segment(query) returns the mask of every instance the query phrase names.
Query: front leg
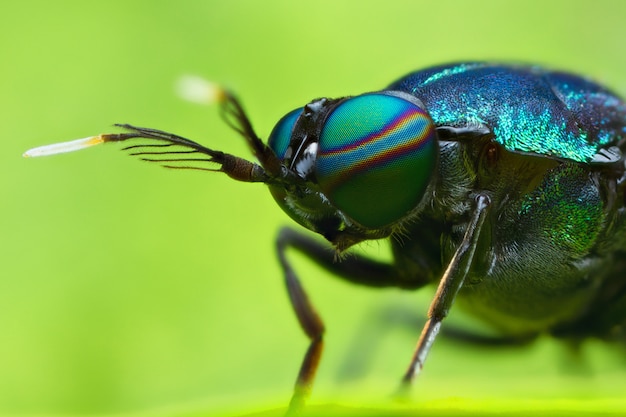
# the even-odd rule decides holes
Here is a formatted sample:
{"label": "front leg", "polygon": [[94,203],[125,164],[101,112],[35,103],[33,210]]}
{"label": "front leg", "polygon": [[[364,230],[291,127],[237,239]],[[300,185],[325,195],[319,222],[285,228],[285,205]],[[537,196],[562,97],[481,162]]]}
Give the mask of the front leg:
{"label": "front leg", "polygon": [[[403,287],[407,284],[399,275],[394,265],[371,260],[362,256],[350,255],[346,258],[338,261],[332,248],[307,235],[302,234],[289,228],[283,228],[279,233],[276,243],[278,257],[284,273],[285,283],[292,306],[303,330],[310,340],[310,344],[301,366],[289,407],[289,414],[298,411],[304,404],[309,397],[323,348],[324,325],[316,310],[310,301],[289,261],[286,256],[287,249],[291,248],[300,252],[316,263],[337,276],[353,283],[374,287]],[[419,286],[413,282],[412,287]],[[423,285],[428,283],[424,280]]]}
{"label": "front leg", "polygon": [[480,194],[475,198],[476,205],[463,239],[447,267],[440,281],[437,291],[428,311],[428,319],[419,338],[413,357],[403,378],[404,387],[408,386],[420,372],[427,356],[438,333],[443,319],[447,316],[457,294],[462,286],[471,266],[480,233],[490,206],[490,198],[486,195]]}

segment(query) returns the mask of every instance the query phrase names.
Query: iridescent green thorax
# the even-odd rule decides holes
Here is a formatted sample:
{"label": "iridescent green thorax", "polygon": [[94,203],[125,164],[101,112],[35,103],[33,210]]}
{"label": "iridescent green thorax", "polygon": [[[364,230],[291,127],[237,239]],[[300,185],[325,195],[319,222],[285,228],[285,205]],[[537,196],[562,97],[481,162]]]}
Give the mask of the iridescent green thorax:
{"label": "iridescent green thorax", "polygon": [[378,228],[386,226],[402,218],[418,204],[434,170],[437,149],[433,124],[427,114],[417,106],[397,97],[367,94],[349,100],[339,106],[328,118],[320,136],[316,167],[316,176],[320,187],[331,202],[339,209],[348,213],[350,218],[369,228]]}
{"label": "iridescent green thorax", "polygon": [[568,129],[567,121],[557,117],[547,109],[539,113],[527,108],[519,108],[503,105],[500,109],[500,113],[497,118],[497,123],[493,130],[495,137],[507,149],[518,151],[535,153],[548,152],[552,155],[580,162],[591,160],[597,151],[597,147],[589,145],[587,132],[581,129],[574,128],[573,130]]}
{"label": "iridescent green thorax", "polygon": [[474,126],[484,126],[493,132],[495,141],[511,151],[530,153],[581,162],[590,162],[602,146],[616,142],[621,138],[625,138],[626,106],[620,99],[607,89],[583,78],[562,73],[548,71],[537,67],[509,66],[481,63],[468,63],[456,65],[437,67],[409,75],[391,86],[391,90],[407,91],[423,101],[436,125],[462,128]]}

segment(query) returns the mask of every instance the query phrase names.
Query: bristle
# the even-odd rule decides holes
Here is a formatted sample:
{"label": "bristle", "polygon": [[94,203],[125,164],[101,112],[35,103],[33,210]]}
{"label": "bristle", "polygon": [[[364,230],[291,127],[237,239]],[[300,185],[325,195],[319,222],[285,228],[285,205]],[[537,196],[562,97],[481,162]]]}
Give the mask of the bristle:
{"label": "bristle", "polygon": [[194,75],[185,75],[180,77],[176,84],[176,93],[183,99],[194,103],[207,105],[215,103],[223,100],[225,94],[223,89],[219,85]]}
{"label": "bristle", "polygon": [[100,144],[105,142],[105,137],[102,135],[98,135],[71,141],[53,144],[34,148],[27,151],[23,154],[23,157],[36,157],[52,155],[63,153],[76,151],[82,149]]}

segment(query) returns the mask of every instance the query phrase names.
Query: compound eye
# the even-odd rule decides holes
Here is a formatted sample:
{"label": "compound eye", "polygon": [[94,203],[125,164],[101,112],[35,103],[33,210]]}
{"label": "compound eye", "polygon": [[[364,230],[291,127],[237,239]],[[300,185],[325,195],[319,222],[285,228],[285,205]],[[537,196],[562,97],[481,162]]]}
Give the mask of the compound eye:
{"label": "compound eye", "polygon": [[347,216],[366,228],[377,229],[388,226],[404,218],[421,200],[434,172],[437,156],[437,148],[435,127],[428,113],[415,103],[403,98],[382,93],[370,93],[348,99],[335,108],[325,122],[320,134],[316,166],[316,177],[322,191],[333,205]]}
{"label": "compound eye", "polygon": [[301,107],[290,112],[281,118],[272,130],[268,140],[268,144],[273,151],[277,155],[279,159],[283,160],[285,156],[285,153],[290,143],[291,137],[295,124],[303,109]]}

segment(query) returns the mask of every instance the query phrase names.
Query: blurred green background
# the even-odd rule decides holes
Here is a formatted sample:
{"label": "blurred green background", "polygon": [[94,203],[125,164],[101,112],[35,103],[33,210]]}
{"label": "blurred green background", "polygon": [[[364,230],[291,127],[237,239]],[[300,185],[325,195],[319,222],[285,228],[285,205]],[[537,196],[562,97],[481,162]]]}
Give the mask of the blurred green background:
{"label": "blurred green background", "polygon": [[[33,0],[0,5],[0,124],[2,131],[0,245],[0,415],[82,415],[155,412],[168,415],[170,410],[245,411],[285,405],[307,343],[289,307],[272,246],[278,227],[290,223],[261,185],[237,183],[221,175],[196,172],[173,172],[126,157],[113,145],[47,159],[25,160],[19,155],[30,147],[111,131],[111,123],[126,122],[175,132],[217,149],[248,156],[246,146],[218,118],[216,108],[198,107],[175,98],[172,85],[180,74],[197,73],[238,91],[260,136],[267,137],[275,122],[290,110],[320,96],[333,97],[379,89],[411,70],[444,62],[467,59],[530,61],[587,74],[626,94],[626,3],[621,1],[335,1],[153,1],[111,0],[99,2]],[[595,342],[583,346],[584,365],[576,365],[563,346],[543,338],[528,349],[483,349],[440,339],[416,388],[416,407],[455,407],[453,398],[498,402],[548,401],[585,401],[617,412],[625,407],[626,370],[623,353]],[[425,310],[429,295],[353,288],[294,255],[303,282],[327,323],[327,345],[312,402],[386,405],[410,357],[419,329],[386,317],[390,307],[416,321]],[[372,243],[364,249],[373,256],[388,257],[386,243]]]}

